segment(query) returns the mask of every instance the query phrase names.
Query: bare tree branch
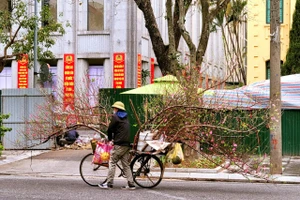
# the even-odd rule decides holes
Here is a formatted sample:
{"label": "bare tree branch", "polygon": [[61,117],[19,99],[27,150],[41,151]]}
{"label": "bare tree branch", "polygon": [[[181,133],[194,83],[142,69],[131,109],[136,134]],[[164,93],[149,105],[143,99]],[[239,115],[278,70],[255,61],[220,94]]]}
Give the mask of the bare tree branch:
{"label": "bare tree branch", "polygon": [[178,23],[180,30],[181,34],[189,48],[190,53],[191,57],[190,56],[190,61],[192,65],[192,66],[196,64],[196,59],[195,55],[196,51],[196,48],[188,31],[186,30],[185,25],[185,21],[186,11],[184,3],[184,0],[176,0],[177,4],[178,4],[179,12],[179,18],[177,23]]}

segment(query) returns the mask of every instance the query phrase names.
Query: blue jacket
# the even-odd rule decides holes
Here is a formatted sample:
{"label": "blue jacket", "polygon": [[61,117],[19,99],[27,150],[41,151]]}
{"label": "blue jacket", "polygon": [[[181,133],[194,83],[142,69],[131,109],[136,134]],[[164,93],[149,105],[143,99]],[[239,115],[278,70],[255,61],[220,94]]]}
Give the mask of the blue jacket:
{"label": "blue jacket", "polygon": [[75,130],[71,130],[67,132],[65,136],[66,140],[76,140],[77,139],[79,135],[77,131]]}

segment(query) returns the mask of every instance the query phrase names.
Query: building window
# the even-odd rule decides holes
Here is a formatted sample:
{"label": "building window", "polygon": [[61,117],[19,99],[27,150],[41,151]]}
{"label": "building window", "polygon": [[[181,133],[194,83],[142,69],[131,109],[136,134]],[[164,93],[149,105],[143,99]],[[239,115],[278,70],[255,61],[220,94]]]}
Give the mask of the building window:
{"label": "building window", "polygon": [[3,71],[0,74],[0,89],[7,89],[12,88],[12,76],[11,67],[4,67]]}
{"label": "building window", "polygon": [[104,5],[103,0],[89,0],[88,3],[88,31],[100,31],[104,29]]}
{"label": "building window", "polygon": [[90,66],[89,69],[88,73],[89,79],[89,97],[90,103],[93,107],[94,106],[97,104],[97,97],[99,89],[104,87],[104,70],[103,66]]}
{"label": "building window", "polygon": [[43,20],[42,26],[47,26],[49,24],[49,20],[56,22],[57,22],[57,0],[44,0],[42,1],[43,9],[43,13],[46,19]]}
{"label": "building window", "polygon": [[[267,61],[266,62],[266,79],[270,79],[270,60],[269,60]],[[280,67],[282,67],[283,63],[283,61],[280,62]]]}
{"label": "building window", "polygon": [[48,81],[44,82],[44,88],[52,88],[53,91],[56,91],[57,87],[56,89],[57,85],[57,66],[50,66],[49,71],[50,74],[51,72],[51,81]]}
{"label": "building window", "polygon": [[50,0],[50,4],[49,7],[51,15],[51,16],[56,23],[57,21],[57,0]]}
{"label": "building window", "polygon": [[56,89],[57,83],[57,66],[50,66],[50,72],[52,75],[52,85],[54,89]]}
{"label": "building window", "polygon": [[[270,10],[271,5],[270,4],[271,0],[266,0],[266,23],[269,24],[270,24],[270,18],[271,12],[270,13],[271,8]],[[280,23],[283,23],[283,0],[280,0]]]}
{"label": "building window", "polygon": [[266,61],[266,80],[269,79],[270,79],[270,60]]}

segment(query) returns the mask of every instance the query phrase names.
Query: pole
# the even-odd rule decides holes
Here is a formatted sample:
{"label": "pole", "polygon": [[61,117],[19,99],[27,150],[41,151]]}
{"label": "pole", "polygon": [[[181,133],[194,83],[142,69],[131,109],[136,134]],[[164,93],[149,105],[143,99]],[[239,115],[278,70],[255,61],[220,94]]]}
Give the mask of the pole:
{"label": "pole", "polygon": [[[34,38],[34,73],[35,71],[34,76],[34,82],[33,84],[35,88],[36,83],[37,79],[36,81],[37,71],[37,29],[38,27],[37,20],[35,20]],[[37,16],[37,0],[35,0],[34,9],[34,14],[36,18]]]}
{"label": "pole", "polygon": [[282,149],[281,116],[281,71],[280,66],[281,68],[280,47],[280,0],[270,0],[271,5],[270,6],[270,52],[270,174],[282,174]]}

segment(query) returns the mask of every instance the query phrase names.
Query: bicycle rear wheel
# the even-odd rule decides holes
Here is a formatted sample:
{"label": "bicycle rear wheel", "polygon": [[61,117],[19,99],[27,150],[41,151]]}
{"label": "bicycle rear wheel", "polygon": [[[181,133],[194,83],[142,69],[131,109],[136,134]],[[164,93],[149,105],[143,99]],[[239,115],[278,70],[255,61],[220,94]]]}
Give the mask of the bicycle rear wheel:
{"label": "bicycle rear wheel", "polygon": [[80,175],[84,182],[91,186],[96,186],[101,183],[105,182],[108,174],[108,164],[103,164],[99,165],[95,164],[92,163],[93,157],[93,153],[91,153],[87,155],[81,160],[80,167]]}
{"label": "bicycle rear wheel", "polygon": [[163,166],[161,161],[157,156],[148,154],[140,154],[140,155],[135,156],[130,165],[132,171],[134,182],[139,186],[143,188],[152,188],[156,186],[161,182],[163,175]]}

